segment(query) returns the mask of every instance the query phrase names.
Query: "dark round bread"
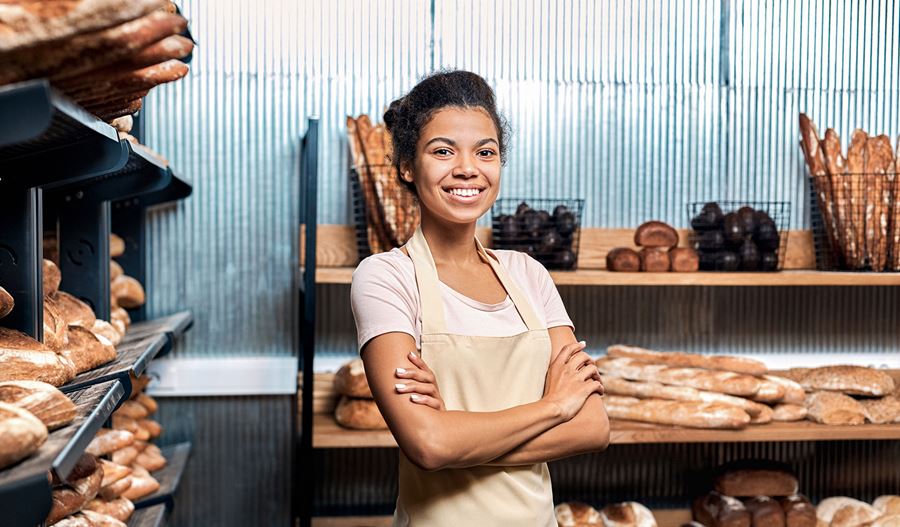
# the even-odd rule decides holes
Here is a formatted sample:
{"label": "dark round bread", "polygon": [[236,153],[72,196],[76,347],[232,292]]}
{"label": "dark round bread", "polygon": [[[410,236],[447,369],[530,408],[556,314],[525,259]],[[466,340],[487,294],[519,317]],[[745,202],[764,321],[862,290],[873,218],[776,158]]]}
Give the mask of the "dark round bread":
{"label": "dark round bread", "polygon": [[654,247],[669,248],[677,246],[679,239],[677,231],[669,225],[659,221],[648,221],[641,225],[635,232],[634,241],[635,245],[642,247]]}
{"label": "dark round bread", "polygon": [[640,255],[635,251],[629,248],[614,248],[606,255],[607,270],[617,272],[636,272],[640,271],[641,265]]}

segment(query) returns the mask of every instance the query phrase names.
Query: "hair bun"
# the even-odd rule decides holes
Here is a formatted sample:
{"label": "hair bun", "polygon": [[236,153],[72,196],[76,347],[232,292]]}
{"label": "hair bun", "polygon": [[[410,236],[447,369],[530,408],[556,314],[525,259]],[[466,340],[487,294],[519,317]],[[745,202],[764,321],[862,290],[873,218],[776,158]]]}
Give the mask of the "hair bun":
{"label": "hair bun", "polygon": [[383,120],[388,130],[392,131],[400,118],[400,107],[402,102],[402,98],[393,101],[383,115]]}

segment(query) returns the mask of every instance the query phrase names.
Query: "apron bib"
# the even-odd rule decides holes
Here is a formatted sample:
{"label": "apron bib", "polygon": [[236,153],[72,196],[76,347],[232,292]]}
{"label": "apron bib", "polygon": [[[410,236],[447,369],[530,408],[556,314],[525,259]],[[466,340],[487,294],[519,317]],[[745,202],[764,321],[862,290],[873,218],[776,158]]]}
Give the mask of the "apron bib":
{"label": "apron bib", "polygon": [[[542,396],[551,350],[549,334],[535,314],[529,301],[494,257],[488,254],[476,238],[478,252],[490,265],[511,299],[528,330],[522,334],[506,337],[485,337],[450,334],[446,329],[443,304],[435,264],[420,226],[406,246],[414,264],[422,311],[421,356],[434,373],[447,410],[482,412],[497,411],[539,400]],[[399,494],[393,525],[398,526],[426,527],[515,526],[556,527],[549,470],[546,463],[509,467],[484,466],[426,472],[413,465],[401,451],[399,466]]]}

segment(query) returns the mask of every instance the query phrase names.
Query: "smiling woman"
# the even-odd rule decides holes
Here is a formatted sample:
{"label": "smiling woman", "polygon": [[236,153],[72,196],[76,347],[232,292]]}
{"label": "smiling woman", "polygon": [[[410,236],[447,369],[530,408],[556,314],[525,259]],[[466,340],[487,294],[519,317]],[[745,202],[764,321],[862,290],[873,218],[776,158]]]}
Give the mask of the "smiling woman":
{"label": "smiling woman", "polygon": [[372,394],[401,449],[399,495],[393,525],[457,526],[461,521],[477,525],[556,526],[547,461],[604,448],[608,442],[608,420],[599,396],[603,390],[596,367],[575,338],[572,323],[546,269],[527,255],[512,251],[487,251],[475,237],[476,220],[489,210],[498,196],[508,133],[496,109],[493,91],[481,77],[469,72],[456,71],[433,74],[392,105],[384,117],[394,140],[392,160],[403,183],[418,196],[422,224],[405,247],[366,258],[353,274],[351,297],[360,348]]}

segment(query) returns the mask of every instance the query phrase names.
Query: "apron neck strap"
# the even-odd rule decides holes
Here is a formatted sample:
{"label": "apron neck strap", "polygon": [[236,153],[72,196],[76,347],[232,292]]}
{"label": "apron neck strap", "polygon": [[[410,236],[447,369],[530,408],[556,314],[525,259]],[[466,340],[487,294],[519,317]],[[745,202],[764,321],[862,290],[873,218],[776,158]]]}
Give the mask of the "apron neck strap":
{"label": "apron neck strap", "polygon": [[[414,265],[421,304],[424,334],[438,334],[447,333],[442,297],[439,286],[439,279],[433,257],[426,241],[420,225],[405,246]],[[490,266],[506,291],[528,329],[532,331],[544,329],[527,298],[509,276],[506,270],[492,254],[486,250],[476,237],[475,242],[479,254]]]}

